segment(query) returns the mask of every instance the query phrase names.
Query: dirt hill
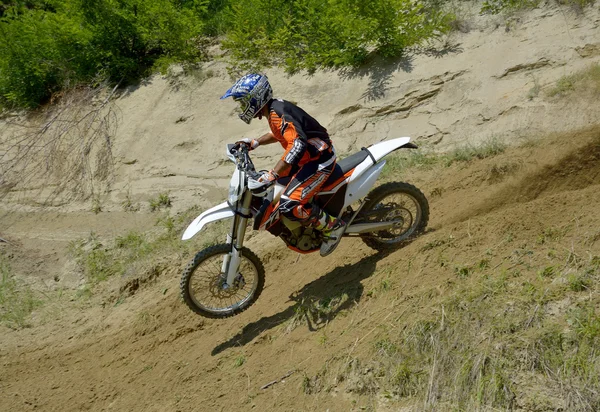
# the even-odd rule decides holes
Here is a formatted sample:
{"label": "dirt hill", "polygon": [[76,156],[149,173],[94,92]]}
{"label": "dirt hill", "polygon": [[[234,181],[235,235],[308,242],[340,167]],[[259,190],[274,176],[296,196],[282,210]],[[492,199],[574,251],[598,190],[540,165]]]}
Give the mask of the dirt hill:
{"label": "dirt hill", "polygon": [[[260,133],[265,125],[244,126],[218,97],[230,82],[217,62],[203,78],[156,77],[118,97],[120,117],[113,151],[119,160],[114,180],[102,197],[102,212],[89,212],[89,202],[73,203],[42,210],[26,200],[31,188],[23,188],[4,205],[1,251],[13,274],[28,282],[33,299],[42,302],[16,329],[14,322],[0,324],[0,410],[229,410],[236,409],[341,411],[356,410],[600,410],[599,310],[600,243],[600,132],[596,88],[577,88],[587,77],[573,77],[573,87],[553,96],[558,80],[600,62],[597,7],[580,17],[554,6],[496,22],[475,19],[469,33],[455,34],[446,45],[389,65],[351,74],[329,73],[288,78],[276,71],[269,73],[280,96],[294,100],[324,121],[343,155],[383,138],[412,135],[423,148],[418,154],[392,157],[384,179],[407,181],[421,188],[431,203],[430,229],[402,250],[378,255],[356,239],[345,240],[331,257],[299,256],[266,234],[250,235],[247,245],[264,260],[268,285],[256,305],[229,320],[207,320],[192,314],[179,299],[178,282],[182,269],[203,239],[182,248],[176,239],[190,216],[184,213],[194,203],[204,207],[221,200],[230,166],[219,157],[223,144],[236,136]],[[126,239],[131,230],[155,236],[170,235],[162,250],[124,268],[122,276],[90,282],[77,262],[78,252],[116,249],[114,238]],[[147,201],[167,191],[173,204],[169,215],[151,211]],[[256,157],[265,165],[272,163],[277,151],[273,148]],[[122,211],[122,203],[130,197],[142,210]]]}

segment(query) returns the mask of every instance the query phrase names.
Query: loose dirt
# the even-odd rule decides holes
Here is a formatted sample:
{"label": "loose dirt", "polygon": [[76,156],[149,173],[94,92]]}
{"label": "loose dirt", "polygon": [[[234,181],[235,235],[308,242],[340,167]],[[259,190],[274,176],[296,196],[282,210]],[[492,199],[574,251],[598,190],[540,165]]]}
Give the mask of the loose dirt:
{"label": "loose dirt", "polygon": [[[1,410],[230,410],[244,407],[271,410],[350,410],[360,405],[361,396],[347,390],[352,382],[343,382],[315,395],[306,390],[306,377],[316,376],[324,367],[339,367],[346,357],[369,356],[374,336],[382,325],[401,325],[406,312],[427,315],[436,308],[430,304],[444,294],[455,273],[436,263],[436,250],[427,246],[455,238],[453,262],[478,262],[486,249],[494,249],[495,256],[509,255],[515,246],[506,240],[509,233],[521,243],[534,242],[546,228],[569,224],[576,225],[574,236],[589,236],[589,253],[600,254],[600,212],[597,207],[600,197],[600,128],[549,137],[528,148],[513,148],[498,156],[442,168],[443,180],[438,178],[440,171],[413,171],[402,178],[422,186],[431,203],[431,223],[429,231],[408,246],[388,255],[375,254],[358,240],[346,240],[335,254],[327,258],[299,256],[262,235],[253,239],[251,247],[264,259],[268,282],[263,295],[252,308],[230,320],[207,320],[192,314],[178,298],[177,282],[183,262],[174,262],[155,279],[121,302],[107,303],[101,291],[88,302],[60,302],[52,316],[31,329],[3,331],[0,380],[2,387]],[[302,311],[307,302],[340,298],[343,291],[349,298],[324,320]],[[488,179],[492,167],[508,163],[522,164],[505,175]],[[385,280],[392,280],[393,289],[380,299],[374,291]],[[266,389],[260,387],[289,374],[294,372]]]}

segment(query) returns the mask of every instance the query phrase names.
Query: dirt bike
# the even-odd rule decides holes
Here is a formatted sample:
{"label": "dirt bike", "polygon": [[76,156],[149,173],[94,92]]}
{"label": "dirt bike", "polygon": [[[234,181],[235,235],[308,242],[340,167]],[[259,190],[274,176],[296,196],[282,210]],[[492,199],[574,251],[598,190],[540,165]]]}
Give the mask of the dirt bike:
{"label": "dirt bike", "polygon": [[[265,271],[260,259],[249,249],[243,246],[244,238],[249,219],[254,219],[253,229],[266,231],[281,238],[290,249],[300,253],[311,253],[319,250],[325,236],[317,230],[281,215],[278,208],[281,195],[291,178],[283,178],[270,185],[257,185],[257,180],[260,175],[255,169],[246,146],[229,144],[227,148],[227,155],[236,165],[230,182],[228,200],[204,212],[195,219],[184,232],[182,239],[187,240],[196,235],[206,224],[224,219],[233,218],[226,243],[209,247],[197,253],[185,269],[180,282],[181,294],[184,301],[195,312],[208,318],[224,318],[240,313],[252,305],[259,297],[264,287]],[[417,148],[407,136],[375,144],[339,161],[319,193],[313,198],[313,202],[332,216],[341,217],[347,226],[343,237],[358,236],[370,247],[379,251],[392,250],[401,246],[425,229],[429,215],[428,201],[421,191],[414,186],[403,182],[386,183],[371,190],[385,165],[383,157],[396,150],[403,148]]]}

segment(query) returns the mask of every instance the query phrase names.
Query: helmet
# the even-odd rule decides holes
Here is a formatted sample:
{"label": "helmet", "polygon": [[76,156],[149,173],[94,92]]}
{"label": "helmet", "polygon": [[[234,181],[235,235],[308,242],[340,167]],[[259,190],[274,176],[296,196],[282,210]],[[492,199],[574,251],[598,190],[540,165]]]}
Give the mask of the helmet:
{"label": "helmet", "polygon": [[238,80],[221,98],[222,99],[232,96],[234,100],[240,104],[242,112],[239,116],[242,120],[248,124],[273,97],[273,91],[266,76],[259,74],[247,74]]}

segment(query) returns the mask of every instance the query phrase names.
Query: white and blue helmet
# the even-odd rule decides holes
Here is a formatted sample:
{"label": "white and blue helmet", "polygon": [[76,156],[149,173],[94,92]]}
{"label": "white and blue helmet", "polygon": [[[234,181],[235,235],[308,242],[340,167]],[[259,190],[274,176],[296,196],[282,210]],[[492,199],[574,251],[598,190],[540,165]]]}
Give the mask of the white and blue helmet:
{"label": "white and blue helmet", "polygon": [[247,74],[238,80],[221,98],[222,99],[232,96],[235,101],[239,103],[242,111],[239,117],[248,124],[273,97],[273,91],[269,83],[267,76],[259,74]]}

